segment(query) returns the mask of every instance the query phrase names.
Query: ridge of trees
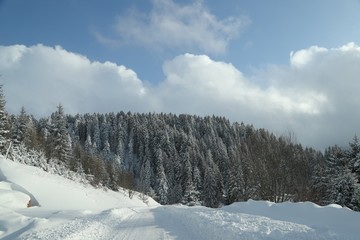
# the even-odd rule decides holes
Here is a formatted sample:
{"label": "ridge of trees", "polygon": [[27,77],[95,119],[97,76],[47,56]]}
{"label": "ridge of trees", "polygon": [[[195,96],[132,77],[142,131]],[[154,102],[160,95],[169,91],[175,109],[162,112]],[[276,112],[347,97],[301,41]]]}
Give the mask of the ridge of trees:
{"label": "ridge of trees", "polygon": [[127,113],[89,114],[65,115],[63,108],[60,104],[51,116],[37,120],[22,108],[18,115],[9,115],[4,111],[5,101],[1,87],[0,98],[0,151],[4,155],[10,139],[13,144],[13,155],[25,148],[27,152],[40,152],[47,163],[60,164],[84,177],[95,186],[102,186],[115,190],[120,187],[135,189],[153,197],[163,204],[181,203],[191,205],[202,205],[213,207],[251,199],[267,200],[276,202],[289,201],[311,201],[322,204],[337,203],[358,211],[360,204],[360,145],[356,137],[350,145],[350,149],[346,150],[336,147],[328,148],[325,154],[295,142],[288,136],[277,136],[264,129],[257,129],[251,125],[236,122],[232,123],[224,117],[209,116],[203,117],[185,114]]}

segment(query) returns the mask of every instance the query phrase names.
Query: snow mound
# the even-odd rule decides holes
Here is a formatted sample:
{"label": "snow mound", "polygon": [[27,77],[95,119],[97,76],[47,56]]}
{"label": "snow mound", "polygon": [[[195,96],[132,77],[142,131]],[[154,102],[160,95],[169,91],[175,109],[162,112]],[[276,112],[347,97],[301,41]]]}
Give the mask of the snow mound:
{"label": "snow mound", "polygon": [[224,209],[210,209],[203,207],[196,207],[192,208],[182,207],[170,207],[167,210],[168,218],[177,218],[180,224],[186,227],[192,236],[196,236],[196,239],[247,239],[327,239],[331,239],[328,235],[323,233],[322,236],[309,226],[286,221],[275,220],[268,217],[240,213],[236,213],[229,212]]}
{"label": "snow mound", "polygon": [[5,206],[12,209],[21,208],[25,208],[29,202],[31,198],[26,194],[22,192],[13,190],[12,185],[11,183],[2,181],[4,182],[0,182],[0,206]]}
{"label": "snow mound", "polygon": [[336,204],[332,204],[327,206],[320,206],[311,202],[304,202],[294,203],[290,202],[278,203],[277,204],[268,202],[250,200],[245,203],[235,203],[229,206],[224,207],[223,210],[232,213],[244,213],[254,215],[267,217],[276,220],[290,222],[307,226],[326,236],[330,239],[332,239],[334,235],[339,237],[333,239],[358,239],[360,231],[359,229],[360,213],[351,210],[345,207],[342,207]]}

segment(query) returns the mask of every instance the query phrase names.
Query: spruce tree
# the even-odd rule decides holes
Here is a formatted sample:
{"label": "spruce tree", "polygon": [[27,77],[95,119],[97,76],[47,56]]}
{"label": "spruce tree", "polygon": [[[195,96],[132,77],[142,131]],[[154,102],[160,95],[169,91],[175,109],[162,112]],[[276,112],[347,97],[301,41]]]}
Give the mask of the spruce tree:
{"label": "spruce tree", "polygon": [[350,166],[352,171],[355,175],[357,179],[357,181],[360,185],[360,144],[357,136],[355,135],[353,139],[353,142],[350,143],[350,149],[349,154],[350,162],[351,166]]}
{"label": "spruce tree", "polygon": [[71,160],[71,140],[67,128],[67,122],[62,105],[59,103],[57,111],[53,114],[51,119],[50,134],[51,157],[53,157],[65,163],[65,164],[69,164]]}
{"label": "spruce tree", "polygon": [[3,91],[3,87],[4,86],[0,85],[0,153],[2,154],[6,154],[7,149],[9,141],[9,130],[7,114],[5,111],[5,106],[6,102]]}
{"label": "spruce tree", "polygon": [[334,147],[328,150],[327,157],[327,168],[326,172],[327,186],[327,198],[330,203],[335,203],[344,206],[348,207],[354,210],[359,210],[360,205],[359,190],[356,177],[351,171],[350,156],[352,155],[350,149],[350,154],[338,147]]}
{"label": "spruce tree", "polygon": [[160,204],[167,204],[168,202],[168,182],[163,165],[163,155],[164,155],[161,149],[157,149],[155,153],[155,159],[156,177],[156,188],[155,190],[158,196]]}

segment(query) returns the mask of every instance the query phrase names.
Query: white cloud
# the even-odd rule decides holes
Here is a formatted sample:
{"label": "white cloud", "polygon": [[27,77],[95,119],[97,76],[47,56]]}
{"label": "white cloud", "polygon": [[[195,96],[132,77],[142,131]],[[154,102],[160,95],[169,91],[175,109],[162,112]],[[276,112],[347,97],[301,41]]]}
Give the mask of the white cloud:
{"label": "white cloud", "polygon": [[314,56],[320,53],[326,53],[328,50],[326,48],[322,48],[317,46],[313,46],[308,49],[304,49],[294,52],[292,51],[290,54],[290,61],[292,66],[297,67],[301,67],[304,65],[309,64],[309,63]]}
{"label": "white cloud", "polygon": [[360,84],[359,80],[360,72],[360,47],[353,43],[350,43],[340,47],[328,49],[316,47],[312,47],[300,50],[291,54],[290,63],[290,67],[272,67],[266,70],[264,74],[268,79],[272,79],[270,84],[278,89],[285,88],[290,88],[298,92],[311,91],[319,93],[327,99],[326,104],[321,107],[319,116],[308,118],[305,116],[293,116],[294,128],[299,135],[309,143],[323,146],[336,143],[341,144],[345,144],[350,141],[355,133],[360,134],[360,112],[356,110],[360,108]]}
{"label": "white cloud", "polygon": [[23,105],[31,112],[39,116],[52,112],[57,104],[61,102],[69,113],[83,112],[104,111],[116,111],[116,104],[119,104],[119,110],[126,109],[134,109],[139,111],[143,111],[143,98],[147,95],[142,82],[138,79],[135,72],[123,66],[119,66],[113,63],[107,62],[103,63],[90,61],[85,57],[65,50],[58,46],[54,48],[41,45],[27,47],[20,45],[13,45],[15,46],[0,47],[0,68],[3,76],[0,80],[3,82],[9,110],[16,113]]}
{"label": "white cloud", "polygon": [[181,5],[176,3],[171,0],[152,0],[153,9],[147,14],[140,13],[134,9],[128,10],[126,14],[118,17],[114,26],[115,39],[107,38],[97,32],[95,35],[99,41],[109,44],[117,43],[122,44],[127,43],[140,45],[152,49],[164,49],[177,48],[190,50],[199,49],[208,53],[224,53],[230,40],[238,36],[240,32],[250,21],[244,17],[230,17],[220,20],[215,15],[211,14],[201,1],[196,1],[187,5]]}
{"label": "white cloud", "polygon": [[[303,143],[320,147],[336,143],[346,144],[355,133],[360,133],[360,86],[359,82],[360,70],[360,47],[351,43],[338,48],[329,49],[314,47],[293,52],[288,66],[271,66],[257,71],[256,75],[246,76],[232,64],[213,60],[205,55],[184,54],[164,63],[163,68],[165,79],[157,85],[149,85],[144,83],[133,70],[110,62],[93,62],[81,55],[66,51],[60,47],[53,48],[41,45],[28,47],[20,45],[0,46],[0,57],[1,81],[4,85],[8,110],[13,113],[18,113],[22,105],[31,113],[40,116],[48,115],[55,110],[57,104],[61,102],[68,113],[124,111],[141,112],[160,112],[185,113],[201,115],[219,115],[227,117],[234,121],[242,121],[253,124],[257,127],[264,127],[279,133],[293,131]],[[258,78],[263,81],[251,81]]]}
{"label": "white cloud", "polygon": [[[231,64],[220,62],[216,62],[205,56],[198,56],[189,54],[185,54],[177,57],[171,61],[165,63],[164,68],[166,79],[161,88],[161,93],[169,93],[168,98],[175,92],[177,97],[176,102],[180,102],[193,101],[193,98],[200,98],[197,103],[199,107],[195,112],[202,112],[202,109],[208,109],[208,105],[212,106],[221,104],[221,108],[216,110],[220,114],[222,106],[231,106],[234,112],[239,110],[250,109],[257,112],[272,113],[278,112],[289,114],[319,114],[323,105],[328,101],[324,95],[312,91],[298,92],[292,90],[288,92],[284,90],[271,87],[264,89],[249,82],[243,74]],[[211,107],[208,114],[212,114],[213,108]]]}

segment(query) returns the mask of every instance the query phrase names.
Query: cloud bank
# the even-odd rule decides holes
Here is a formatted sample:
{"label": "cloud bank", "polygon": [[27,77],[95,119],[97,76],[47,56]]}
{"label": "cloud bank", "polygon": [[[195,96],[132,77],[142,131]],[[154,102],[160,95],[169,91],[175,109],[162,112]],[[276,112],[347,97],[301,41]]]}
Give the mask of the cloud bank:
{"label": "cloud bank", "polygon": [[[135,72],[123,66],[119,66],[110,62],[90,62],[86,57],[73,53],[69,52],[58,46],[54,48],[41,45],[29,47],[21,45],[15,45],[7,47],[0,46],[0,68],[3,75],[1,80],[4,84],[9,111],[13,112],[17,111],[23,105],[32,113],[38,116],[43,116],[53,111],[55,106],[61,102],[70,113],[80,112],[113,111],[124,109],[134,109],[138,111],[143,111],[147,109],[143,105],[143,98],[146,94],[146,90],[141,80],[139,80]],[[115,106],[119,106],[118,110]]]}
{"label": "cloud bank", "polygon": [[108,38],[98,32],[95,34],[99,41],[108,44],[133,44],[142,46],[148,49],[153,49],[160,50],[177,48],[191,50],[198,49],[204,52],[217,54],[225,52],[229,41],[237,37],[242,29],[249,24],[250,20],[244,17],[230,17],[220,20],[214,15],[203,5],[202,1],[196,1],[187,5],[181,5],[176,3],[171,0],[152,0],[152,9],[148,14],[141,13],[133,9],[127,11],[126,14],[118,16],[113,27],[114,38]]}
{"label": "cloud bank", "polygon": [[314,46],[290,53],[289,65],[281,66],[271,65],[263,69],[258,69],[252,76],[246,76],[232,64],[214,60],[205,55],[182,54],[163,64],[164,80],[156,85],[150,85],[139,79],[135,71],[111,62],[93,62],[81,55],[67,51],[59,46],[51,47],[40,45],[27,47],[22,45],[0,46],[0,68],[2,76],[0,80],[4,85],[8,112],[18,113],[23,105],[28,112],[38,116],[45,116],[56,110],[57,103],[62,103],[67,113],[106,112],[130,111],[135,112],[161,112],[184,113],[203,115],[219,115],[227,117],[234,121],[251,123],[258,127],[265,127],[277,133],[294,132],[303,144],[321,148],[336,143],[346,145],[355,133],[359,133],[360,113],[360,85],[359,81],[360,71],[360,47],[353,42],[338,48],[328,49]]}

